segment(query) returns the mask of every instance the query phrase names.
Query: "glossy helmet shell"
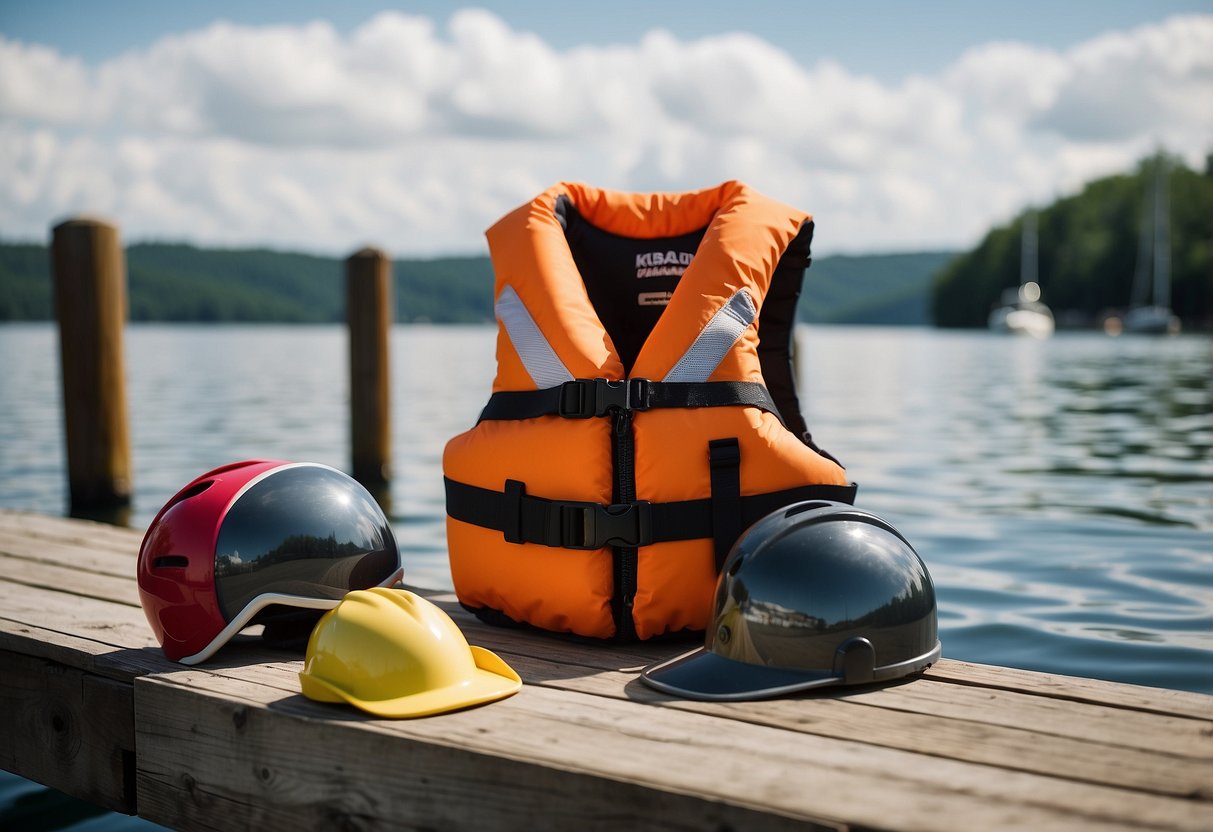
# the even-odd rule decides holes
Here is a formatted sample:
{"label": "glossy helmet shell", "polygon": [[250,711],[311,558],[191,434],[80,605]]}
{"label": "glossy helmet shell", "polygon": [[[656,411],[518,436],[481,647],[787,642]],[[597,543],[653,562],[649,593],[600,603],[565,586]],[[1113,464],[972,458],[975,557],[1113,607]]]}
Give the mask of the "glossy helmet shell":
{"label": "glossy helmet shell", "polygon": [[854,684],[888,680],[921,671],[939,659],[936,596],[928,569],[912,546],[891,524],[871,513],[848,505],[823,501],[809,501],[786,507],[758,521],[737,540],[718,581],[712,616],[702,649],[646,670],[641,678],[658,689],[698,699],[753,699],[835,684]]}
{"label": "glossy helmet shell", "polygon": [[148,527],[138,555],[137,574],[141,604],[166,657],[191,665],[205,660],[261,612],[274,605],[329,610],[350,590],[397,582],[401,574],[398,549],[388,521],[369,493],[345,474],[323,465],[252,459],[214,469],[192,481],[167,502]]}

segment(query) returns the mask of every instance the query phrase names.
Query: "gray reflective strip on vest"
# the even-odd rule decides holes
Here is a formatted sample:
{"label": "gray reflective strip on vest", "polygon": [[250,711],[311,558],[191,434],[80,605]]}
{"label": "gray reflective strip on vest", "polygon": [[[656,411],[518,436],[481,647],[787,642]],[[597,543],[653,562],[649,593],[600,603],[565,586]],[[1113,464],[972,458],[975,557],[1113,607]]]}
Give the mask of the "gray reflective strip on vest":
{"label": "gray reflective strip on vest", "polygon": [[705,382],[714,371],[741,335],[753,322],[757,313],[747,290],[743,288],[738,290],[704,327],[692,345],[663,379],[668,382]]}
{"label": "gray reflective strip on vest", "polygon": [[513,288],[507,285],[501,292],[495,304],[495,314],[505,327],[509,338],[529,375],[540,390],[556,386],[575,379],[556,354],[534,321],[529,312]]}

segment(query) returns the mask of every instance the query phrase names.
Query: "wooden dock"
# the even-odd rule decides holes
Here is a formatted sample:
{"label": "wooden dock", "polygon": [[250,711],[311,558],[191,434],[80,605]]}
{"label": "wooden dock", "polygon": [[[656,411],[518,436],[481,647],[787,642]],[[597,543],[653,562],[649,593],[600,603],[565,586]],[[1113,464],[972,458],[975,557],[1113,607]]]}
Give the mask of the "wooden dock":
{"label": "wooden dock", "polygon": [[459,610],[450,595],[431,596],[452,614],[472,642],[499,652],[526,682],[518,696],[477,708],[420,720],[378,720],[343,706],[316,704],[299,693],[300,654],[273,651],[249,636],[197,669],[164,660],[139,608],[133,569],[140,533],[82,521],[0,511],[0,767],[100,805],[180,829],[805,829],[960,830],[1213,829],[1213,697],[943,660],[922,677],[902,684],[751,703],[695,703],[657,694],[636,679],[641,666],[687,646],[596,647],[483,626]]}

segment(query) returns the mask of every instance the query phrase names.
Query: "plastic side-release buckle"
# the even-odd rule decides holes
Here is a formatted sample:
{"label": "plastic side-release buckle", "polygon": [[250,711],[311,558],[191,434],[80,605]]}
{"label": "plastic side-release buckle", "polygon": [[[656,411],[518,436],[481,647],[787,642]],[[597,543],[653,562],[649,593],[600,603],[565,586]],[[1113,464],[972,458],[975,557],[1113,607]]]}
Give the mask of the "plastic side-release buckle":
{"label": "plastic side-release buckle", "polygon": [[652,542],[651,508],[649,501],[638,501],[630,503],[605,505],[595,503],[560,503],[558,514],[560,547],[587,550],[598,549],[608,545],[633,548],[648,545]]}
{"label": "plastic side-release buckle", "polygon": [[614,381],[603,378],[590,379],[576,379],[562,384],[556,412],[563,418],[584,419],[603,416],[614,410],[648,410],[650,398],[649,382],[646,378]]}

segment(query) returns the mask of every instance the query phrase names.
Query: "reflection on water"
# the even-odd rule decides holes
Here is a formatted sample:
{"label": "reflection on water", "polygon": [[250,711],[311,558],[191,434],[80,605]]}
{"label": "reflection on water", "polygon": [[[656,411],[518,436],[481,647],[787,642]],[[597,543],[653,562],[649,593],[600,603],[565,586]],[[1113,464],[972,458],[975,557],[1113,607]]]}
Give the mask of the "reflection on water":
{"label": "reflection on water", "polygon": [[[860,485],[859,504],[891,521],[915,544],[935,579],[945,657],[1213,693],[1213,342],[1201,335],[1156,339],[1066,333],[1045,341],[922,329],[816,327],[801,333],[803,403],[814,438],[840,458]],[[276,457],[348,468],[346,342],[343,327],[132,326],[126,342],[135,481],[132,523],[142,528],[177,489],[208,468],[245,457]],[[441,455],[445,440],[472,425],[489,392],[494,366],[494,332],[488,327],[396,327],[392,335],[394,478],[390,491],[393,522],[410,582],[450,587],[446,560]],[[54,513],[66,512],[55,332],[47,325],[0,326],[0,442],[0,505]]]}

